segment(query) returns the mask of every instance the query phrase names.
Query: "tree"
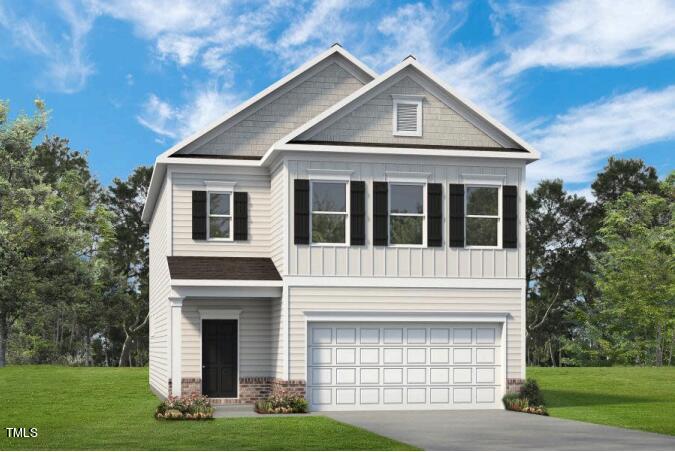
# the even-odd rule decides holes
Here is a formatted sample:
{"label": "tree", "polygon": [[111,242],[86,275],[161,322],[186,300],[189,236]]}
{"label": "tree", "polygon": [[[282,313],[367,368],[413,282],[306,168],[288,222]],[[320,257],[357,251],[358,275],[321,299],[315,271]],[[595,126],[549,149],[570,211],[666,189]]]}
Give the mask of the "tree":
{"label": "tree", "polygon": [[607,164],[602,172],[598,173],[596,179],[591,186],[593,193],[596,198],[596,204],[602,206],[615,201],[625,193],[632,193],[634,194],[645,193],[659,194],[660,188],[657,173],[654,167],[644,165],[644,161],[637,159],[618,159],[614,157],[609,157]]}
{"label": "tree", "polygon": [[124,340],[117,365],[121,366],[128,362],[131,343],[135,340],[140,340],[142,332],[146,330],[148,319],[148,277],[149,273],[148,228],[141,218],[152,173],[152,167],[138,166],[125,182],[115,177],[106,197],[106,202],[113,215],[114,240],[106,252],[115,272],[123,277],[126,282],[125,297],[116,297],[115,314],[116,323],[124,333]]}
{"label": "tree", "polygon": [[600,236],[606,250],[598,256],[596,281],[601,293],[598,316],[594,320],[596,330],[603,335],[607,359],[614,363],[663,365],[665,359],[671,364],[675,337],[675,218],[675,173],[671,173],[658,190],[665,195],[661,196],[648,192],[638,193],[626,192],[607,206],[607,212],[600,230]]}
{"label": "tree", "polygon": [[571,328],[570,315],[584,299],[581,289],[586,283],[590,266],[586,220],[592,206],[583,198],[564,192],[562,180],[543,180],[531,194],[527,195],[527,261],[526,265],[528,360],[531,364],[539,364],[545,362],[555,365],[561,361],[561,338],[569,334]]}

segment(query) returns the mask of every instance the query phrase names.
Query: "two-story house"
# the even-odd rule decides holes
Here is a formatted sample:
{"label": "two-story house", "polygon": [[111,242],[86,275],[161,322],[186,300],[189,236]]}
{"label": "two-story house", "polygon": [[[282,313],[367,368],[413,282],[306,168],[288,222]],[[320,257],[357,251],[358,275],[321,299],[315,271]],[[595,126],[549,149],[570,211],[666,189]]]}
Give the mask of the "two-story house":
{"label": "two-story house", "polygon": [[312,410],[356,410],[500,408],[502,395],[525,378],[525,168],[539,156],[528,144],[453,91],[410,56],[380,76],[338,45],[334,46],[235,109],[207,129],[179,143],[157,158],[143,217],[150,225],[150,385],[159,396],[201,392],[223,403],[249,403],[279,388],[305,393]]}

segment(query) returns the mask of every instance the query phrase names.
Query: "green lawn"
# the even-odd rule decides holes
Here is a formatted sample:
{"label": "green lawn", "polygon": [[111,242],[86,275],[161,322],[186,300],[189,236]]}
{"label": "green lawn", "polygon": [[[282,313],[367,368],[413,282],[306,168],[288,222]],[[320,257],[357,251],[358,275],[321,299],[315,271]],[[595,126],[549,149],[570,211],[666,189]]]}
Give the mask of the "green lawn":
{"label": "green lawn", "polygon": [[[52,366],[15,366],[0,369],[0,449],[168,449],[172,450],[195,449],[199,450],[216,449],[296,450],[300,449],[331,450],[412,450],[410,446],[321,416],[220,419],[212,421],[155,421],[153,414],[158,401],[148,390],[147,369],[71,368]],[[6,427],[38,427],[38,437],[34,439],[7,439]]]}
{"label": "green lawn", "polygon": [[545,401],[551,416],[589,422],[675,435],[675,368],[611,367],[613,368],[527,368],[528,376],[536,379],[543,391]]}

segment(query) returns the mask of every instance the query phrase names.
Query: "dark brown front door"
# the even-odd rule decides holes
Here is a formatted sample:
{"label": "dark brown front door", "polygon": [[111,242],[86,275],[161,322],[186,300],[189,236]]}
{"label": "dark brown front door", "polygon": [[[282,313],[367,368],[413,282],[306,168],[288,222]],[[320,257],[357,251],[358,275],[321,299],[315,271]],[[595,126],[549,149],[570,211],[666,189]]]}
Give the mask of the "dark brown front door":
{"label": "dark brown front door", "polygon": [[203,380],[202,393],[211,397],[220,397],[233,398],[237,397],[238,359],[237,329],[238,325],[238,320],[203,320],[202,329],[202,376]]}

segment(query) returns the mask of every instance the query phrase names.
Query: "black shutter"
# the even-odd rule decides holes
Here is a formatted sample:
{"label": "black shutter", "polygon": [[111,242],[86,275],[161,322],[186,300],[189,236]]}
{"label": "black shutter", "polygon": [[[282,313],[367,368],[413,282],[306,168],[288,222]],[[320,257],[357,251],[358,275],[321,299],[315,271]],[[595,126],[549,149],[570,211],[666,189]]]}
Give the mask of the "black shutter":
{"label": "black shutter", "polygon": [[427,187],[427,243],[429,247],[438,247],[442,246],[442,184],[428,184]]}
{"label": "black shutter", "polygon": [[503,186],[503,198],[502,202],[503,218],[503,225],[502,236],[503,248],[517,248],[517,221],[518,217],[517,212],[518,207],[517,198],[517,186]]}
{"label": "black shutter", "polygon": [[350,239],[351,245],[365,245],[365,181],[350,181]]}
{"label": "black shutter", "polygon": [[460,184],[450,184],[449,201],[449,247],[464,247],[464,185]]}
{"label": "black shutter", "polygon": [[234,240],[241,241],[248,240],[248,193],[244,192],[234,192],[234,199],[233,236]]}
{"label": "black shutter", "polygon": [[192,191],[192,236],[193,240],[206,240],[207,202],[207,191]]}
{"label": "black shutter", "polygon": [[388,182],[373,182],[373,244],[376,246],[388,246]]}
{"label": "black shutter", "polygon": [[294,182],[294,244],[309,244],[309,188],[309,181],[305,179],[296,179]]}

